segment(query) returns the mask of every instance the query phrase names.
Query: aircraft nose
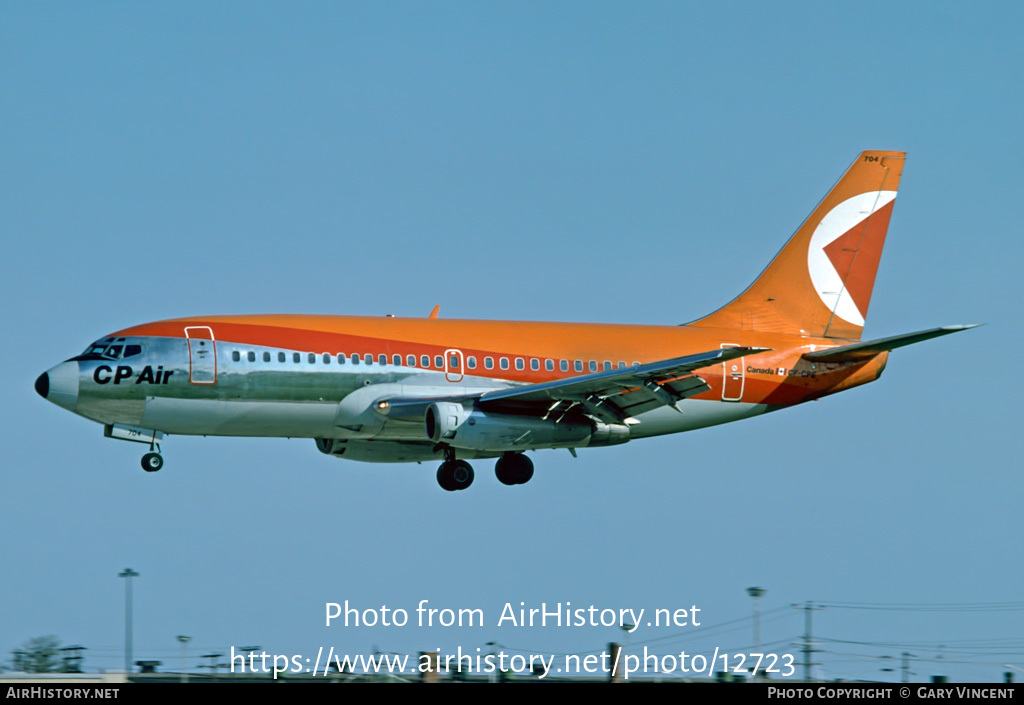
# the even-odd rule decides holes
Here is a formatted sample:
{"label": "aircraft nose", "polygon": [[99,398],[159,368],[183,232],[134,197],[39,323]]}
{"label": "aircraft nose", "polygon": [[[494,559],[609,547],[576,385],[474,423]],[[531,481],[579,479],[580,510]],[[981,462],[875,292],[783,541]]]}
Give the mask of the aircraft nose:
{"label": "aircraft nose", "polygon": [[79,365],[77,361],[68,361],[60,364],[41,374],[35,382],[35,390],[43,397],[55,404],[72,412],[77,404],[79,388]]}
{"label": "aircraft nose", "polygon": [[34,386],[38,394],[44,398],[48,397],[49,385],[49,378],[48,373],[44,372],[37,379]]}

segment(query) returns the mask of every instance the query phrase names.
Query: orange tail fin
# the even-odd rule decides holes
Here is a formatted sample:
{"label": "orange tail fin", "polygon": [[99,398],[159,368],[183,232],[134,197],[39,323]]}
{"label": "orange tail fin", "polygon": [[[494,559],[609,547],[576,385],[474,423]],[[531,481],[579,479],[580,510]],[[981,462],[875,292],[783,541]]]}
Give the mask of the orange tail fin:
{"label": "orange tail fin", "polygon": [[905,159],[905,152],[867,151],[861,154],[757,279],[738,297],[721,309],[688,325],[786,333],[859,340],[861,335]]}

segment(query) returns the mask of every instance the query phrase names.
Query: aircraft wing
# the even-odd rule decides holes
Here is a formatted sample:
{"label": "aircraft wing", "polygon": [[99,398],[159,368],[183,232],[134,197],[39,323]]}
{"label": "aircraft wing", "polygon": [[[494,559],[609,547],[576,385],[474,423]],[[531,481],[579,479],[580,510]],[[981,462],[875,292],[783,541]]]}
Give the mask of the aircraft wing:
{"label": "aircraft wing", "polygon": [[856,362],[865,360],[885,351],[890,351],[894,349],[937,337],[973,328],[980,324],[969,324],[948,326],[851,344],[812,352],[804,353],[802,357],[813,362]]}
{"label": "aircraft wing", "polygon": [[735,347],[547,382],[487,392],[477,395],[427,399],[403,398],[388,400],[388,415],[393,418],[422,417],[428,405],[437,401],[476,402],[482,410],[503,413],[514,413],[561,417],[575,408],[608,423],[623,423],[635,415],[662,406],[674,406],[676,402],[711,389],[704,380],[692,373],[697,370],[744,356],[765,351],[769,348]]}

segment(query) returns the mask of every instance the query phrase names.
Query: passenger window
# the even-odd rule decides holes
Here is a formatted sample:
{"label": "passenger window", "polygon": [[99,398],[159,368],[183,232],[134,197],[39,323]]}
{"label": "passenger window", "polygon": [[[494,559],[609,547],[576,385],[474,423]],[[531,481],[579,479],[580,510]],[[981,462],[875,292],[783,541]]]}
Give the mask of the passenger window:
{"label": "passenger window", "polygon": [[598,370],[598,366],[596,361],[594,360],[590,360],[589,365],[589,369],[591,372],[595,372]]}
{"label": "passenger window", "polygon": [[296,353],[293,353],[293,362],[296,363],[300,363],[301,360],[300,355],[298,352],[294,352]]}
{"label": "passenger window", "polygon": [[279,352],[278,355],[278,362],[283,363],[286,361],[286,357],[284,352]]}
{"label": "passenger window", "polygon": [[443,369],[444,363],[443,356],[438,355],[434,357],[435,368],[439,369]]}
{"label": "passenger window", "polygon": [[561,360],[560,361],[560,370],[564,372],[569,370],[569,361],[564,359],[563,359]]}
{"label": "passenger window", "polygon": [[313,353],[308,353],[307,356],[307,362],[312,364],[316,362],[316,355]]}
{"label": "passenger window", "polygon": [[525,369],[525,364],[523,359],[521,358],[516,358],[515,361],[515,366],[517,370],[521,370]]}
{"label": "passenger window", "polygon": [[386,354],[379,354],[378,357],[378,363],[383,366],[387,364],[387,358]]}
{"label": "passenger window", "polygon": [[372,365],[373,363],[373,358],[372,354],[368,353],[364,354],[364,362],[368,365]]}
{"label": "passenger window", "polygon": [[623,361],[619,361],[618,364],[618,369],[625,369],[626,367],[626,363]]}
{"label": "passenger window", "polygon": [[501,359],[500,357],[500,366],[502,370],[508,370],[509,368],[509,362],[507,358],[506,357],[502,357]]}
{"label": "passenger window", "polygon": [[456,370],[460,368],[459,359],[458,355],[449,355],[449,369],[454,369]]}
{"label": "passenger window", "polygon": [[402,360],[401,355],[397,354],[393,354],[392,359],[392,364],[396,366],[401,366],[402,362]]}
{"label": "passenger window", "polygon": [[351,364],[356,365],[360,364],[360,358],[358,354],[353,353],[352,355],[351,353]]}
{"label": "passenger window", "polygon": [[416,367],[416,359],[415,355],[409,354],[406,358],[406,365],[410,367]]}
{"label": "passenger window", "polygon": [[578,372],[582,372],[583,370],[583,364],[582,360],[575,360],[574,365],[574,369]]}
{"label": "passenger window", "polygon": [[264,362],[269,362],[271,361],[271,357],[269,352],[265,351],[262,356]]}
{"label": "passenger window", "polygon": [[235,363],[240,361],[240,355],[239,351],[233,351],[232,354],[232,359]]}
{"label": "passenger window", "polygon": [[492,357],[486,356],[484,359],[484,367],[489,370],[493,368],[494,363]]}
{"label": "passenger window", "polygon": [[612,368],[612,364],[611,362],[606,360],[603,364],[603,370],[606,371],[610,371]]}
{"label": "passenger window", "polygon": [[548,371],[553,371],[554,369],[554,361],[551,359],[547,359],[545,362],[545,369]]}
{"label": "passenger window", "polygon": [[247,353],[247,358],[249,362],[254,362],[255,360],[255,354],[252,350]]}
{"label": "passenger window", "polygon": [[338,353],[337,356],[337,360],[340,365],[346,364],[347,361],[346,356],[344,353]]}
{"label": "passenger window", "polygon": [[429,356],[425,355],[422,355],[420,359],[421,364],[420,366],[424,368],[428,368],[430,367]]}
{"label": "passenger window", "polygon": [[536,371],[540,370],[540,364],[538,359],[534,358],[530,360],[530,364],[531,370]]}
{"label": "passenger window", "polygon": [[475,369],[477,365],[475,356],[469,356],[467,359],[467,365],[468,369]]}
{"label": "passenger window", "polygon": [[332,358],[331,354],[327,353],[323,353],[321,358],[324,365],[325,364],[330,364]]}

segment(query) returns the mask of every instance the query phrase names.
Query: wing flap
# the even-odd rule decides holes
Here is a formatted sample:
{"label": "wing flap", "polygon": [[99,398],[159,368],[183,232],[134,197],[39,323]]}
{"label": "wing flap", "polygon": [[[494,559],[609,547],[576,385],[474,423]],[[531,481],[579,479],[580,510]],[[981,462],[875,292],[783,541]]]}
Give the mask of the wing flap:
{"label": "wing flap", "polygon": [[608,399],[609,402],[620,408],[627,417],[632,417],[662,406],[668,405],[674,407],[675,403],[685,398],[700,394],[710,390],[710,386],[700,376],[693,375],[665,382],[658,385],[667,393],[667,397],[652,387],[653,383],[649,382],[643,386],[628,390]]}
{"label": "wing flap", "polygon": [[705,381],[692,373],[697,370],[756,353],[765,352],[769,348],[733,347],[676,358],[547,382],[475,394],[425,398],[392,398],[377,402],[377,411],[391,419],[401,421],[421,421],[431,403],[439,402],[476,403],[485,411],[526,414],[560,418],[573,411],[585,413],[607,423],[626,423],[632,416],[662,406],[674,406],[679,400],[708,391],[710,387]]}
{"label": "wing flap", "polygon": [[[560,380],[484,393],[478,398],[481,406],[501,402],[549,402],[559,400],[582,401],[594,396],[601,398],[611,397],[652,383],[664,390],[664,383],[690,376],[693,371],[726,361],[769,350],[767,348],[735,347],[700,353],[688,356],[574,377]],[[687,383],[684,390],[692,383]]]}

